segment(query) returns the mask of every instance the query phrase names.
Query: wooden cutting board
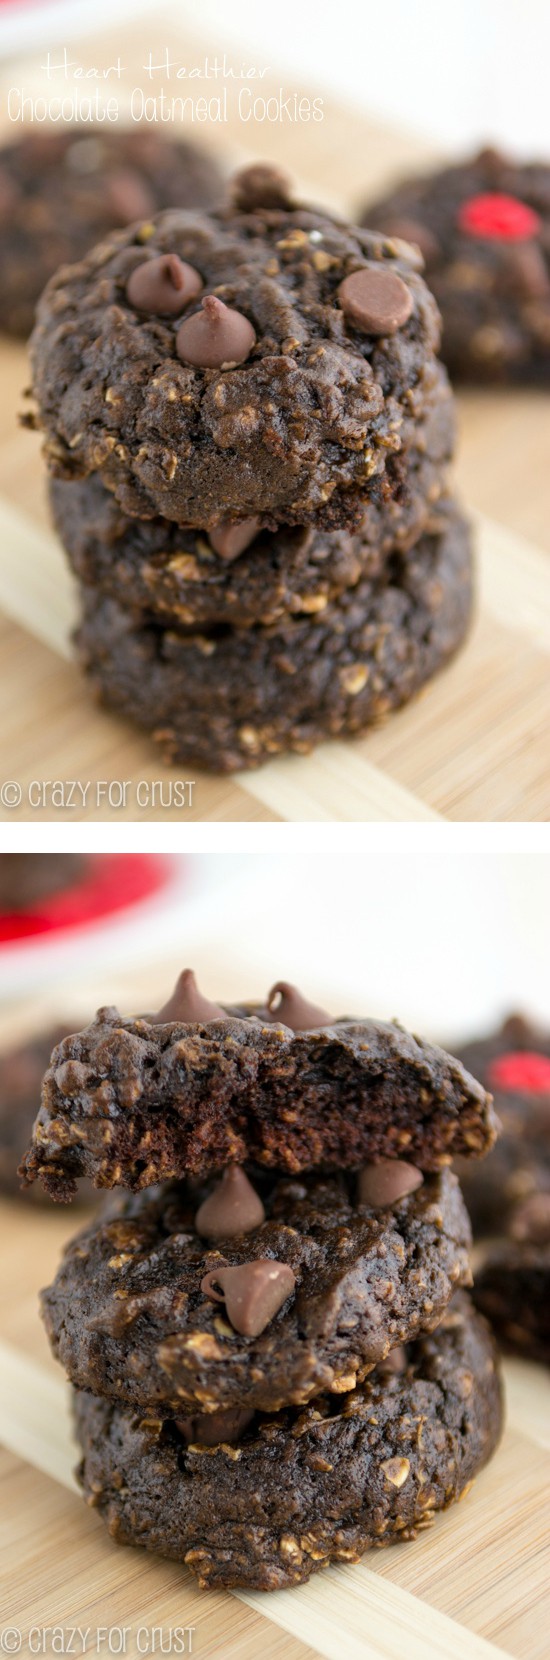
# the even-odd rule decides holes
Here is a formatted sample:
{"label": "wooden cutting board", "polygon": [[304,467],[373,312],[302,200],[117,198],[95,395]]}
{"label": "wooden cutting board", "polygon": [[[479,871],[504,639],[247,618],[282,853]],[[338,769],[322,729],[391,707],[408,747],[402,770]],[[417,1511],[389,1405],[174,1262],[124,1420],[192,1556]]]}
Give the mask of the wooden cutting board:
{"label": "wooden cutting board", "polygon": [[[470,1493],[413,1543],[369,1553],[357,1567],[327,1569],[294,1591],[250,1596],[199,1591],[186,1569],[136,1550],[118,1548],[77,1493],[72,1473],[76,1455],[71,1437],[67,1390],[60,1368],[53,1362],[38,1315],[37,1292],[53,1278],[63,1243],[83,1222],[82,1212],[0,1200],[0,1375],[1,1583],[0,1628],[19,1628],[24,1634],[21,1653],[29,1653],[28,1632],[45,1627],[128,1628],[126,1654],[143,1652],[143,1629],[162,1628],[165,1646],[174,1628],[194,1627],[193,1650],[199,1660],[311,1660],[315,1655],[334,1660],[489,1660],[508,1654],[520,1660],[547,1660],[550,1623],[550,1542],[544,1513],[550,1480],[550,1383],[544,1369],[518,1361],[506,1362],[507,1424],[501,1447]],[[46,994],[0,1015],[0,1046],[60,1013]],[[124,1006],[149,993],[152,962],[118,973],[111,991]],[[70,991],[63,1017],[79,1025],[97,1002],[98,986],[84,983]],[[154,965],[159,983],[170,984],[173,962]],[[221,982],[230,984],[230,968],[222,963]]]}
{"label": "wooden cutting board", "polygon": [[[1,774],[21,786],[21,805],[0,808],[3,821],[148,820],[546,820],[550,812],[550,774],[547,737],[550,724],[550,525],[548,471],[549,398],[532,392],[460,394],[461,447],[456,486],[476,518],[479,575],[476,620],[468,645],[457,660],[411,706],[360,741],[325,744],[310,757],[279,758],[259,771],[228,779],[195,775],[192,802],[182,811],[169,788],[187,769],[164,767],[150,742],[127,724],[95,707],[85,682],[71,660],[69,638],[76,600],[59,545],[48,525],[39,442],[15,425],[28,375],[25,349],[5,341],[0,347],[3,399],[0,421],[0,680],[4,707]],[[254,155],[280,161],[312,198],[350,210],[400,170],[431,161],[429,148],[325,97],[324,120],[313,126],[238,122],[232,104],[226,125],[195,130],[230,166]],[[131,34],[88,39],[79,52],[95,65],[112,62],[115,45],[138,78],[152,30],[140,20]],[[185,35],[171,8],[156,18],[156,36],[188,63],[200,62],[211,43]],[[88,804],[52,808],[45,780],[90,780]],[[45,90],[38,60],[1,71],[0,92],[24,78],[26,89]],[[125,808],[105,788],[113,780],[130,780]],[[272,70],[261,84],[264,93],[281,85]],[[139,780],[150,786],[145,807],[137,802]]]}

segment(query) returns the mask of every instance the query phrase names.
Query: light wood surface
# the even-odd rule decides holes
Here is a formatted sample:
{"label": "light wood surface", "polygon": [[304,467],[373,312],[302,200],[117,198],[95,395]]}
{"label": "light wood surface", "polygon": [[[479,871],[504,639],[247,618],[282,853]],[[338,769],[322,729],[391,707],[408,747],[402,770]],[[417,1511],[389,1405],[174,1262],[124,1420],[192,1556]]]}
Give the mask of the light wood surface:
{"label": "light wood surface", "polygon": [[[359,1566],[326,1570],[293,1592],[241,1596],[199,1591],[186,1569],[140,1552],[114,1546],[97,1515],[85,1506],[76,1489],[67,1390],[61,1369],[53,1361],[38,1314],[37,1293],[53,1277],[64,1241],[84,1223],[85,1211],[3,1200],[0,1204],[0,1440],[2,1601],[0,1627],[19,1627],[26,1634],[34,1627],[129,1627],[126,1653],[136,1655],[139,1628],[195,1626],[193,1652],[205,1660],[307,1660],[320,1655],[332,1660],[483,1660],[507,1654],[522,1660],[546,1660],[550,1610],[550,1543],[544,1514],[550,1476],[550,1382],[544,1370],[520,1361],[506,1361],[507,1426],[499,1451],[465,1498],[412,1543],[367,1555]],[[83,981],[68,989],[65,1006],[59,989],[0,1012],[0,1047],[55,1016],[64,1005],[69,1025],[86,1019],[97,1002],[98,985]],[[169,985],[173,962],[149,964],[117,970],[110,992],[126,1007],[150,987],[151,975]],[[222,989],[231,972],[221,956]]]}
{"label": "light wood surface", "polygon": [[[3,822],[148,819],[223,820],[547,820],[550,810],[547,734],[550,722],[550,684],[547,625],[550,587],[549,399],[541,393],[460,393],[461,448],[456,471],[460,496],[478,515],[480,594],[474,631],[459,659],[408,708],[362,740],[322,746],[311,758],[281,758],[257,772],[230,779],[196,777],[192,806],[181,812],[164,789],[161,803],[140,808],[136,799],[137,782],[184,777],[187,769],[164,767],[149,741],[124,722],[97,709],[70,656],[69,634],[76,602],[60,549],[48,525],[39,441],[16,426],[28,373],[25,349],[7,341],[0,348],[4,397],[0,414],[0,681],[7,713],[3,723],[1,774],[21,784],[21,806],[0,809]],[[253,154],[280,161],[311,197],[350,211],[404,168],[431,162],[430,148],[325,98],[324,120],[314,126],[237,122],[232,104],[226,125],[195,130],[230,166]],[[86,43],[87,61],[108,62],[122,44],[130,83],[143,61],[151,28],[140,19],[134,29]],[[86,810],[28,806],[29,782],[77,777],[92,782]],[[210,42],[184,35],[175,7],[156,15],[156,36],[170,41],[187,63],[201,60]],[[132,780],[125,809],[95,795],[98,780]],[[16,84],[23,71],[26,87],[44,90],[37,60],[1,73],[0,83]],[[263,91],[281,83],[272,70],[262,83]]]}

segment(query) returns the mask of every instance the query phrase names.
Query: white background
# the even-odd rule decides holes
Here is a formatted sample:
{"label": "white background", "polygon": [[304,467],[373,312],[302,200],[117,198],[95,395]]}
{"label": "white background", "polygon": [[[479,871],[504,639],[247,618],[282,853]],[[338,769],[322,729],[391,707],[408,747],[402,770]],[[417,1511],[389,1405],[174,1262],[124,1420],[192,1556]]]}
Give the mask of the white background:
{"label": "white background", "polygon": [[168,996],[177,967],[196,967],[207,995],[214,999],[264,998],[275,979],[290,979],[332,1012],[397,1017],[426,1036],[451,1042],[480,1031],[516,1006],[548,1024],[550,1008],[550,859],[539,853],[456,852],[441,837],[423,852],[408,848],[406,826],[387,851],[365,834],[363,853],[350,855],[331,847],[293,854],[217,854],[184,860],[171,893],[108,928],[96,928],[61,945],[0,952],[0,990],[5,998],[45,993],[63,1017],[65,1001],[77,995],[86,1019],[93,1011],[85,999],[132,1008],[132,975],[138,962],[148,1006],[157,1007]]}
{"label": "white background", "polygon": [[322,87],[404,129],[409,129],[449,149],[472,146],[489,139],[523,155],[550,154],[549,81],[550,55],[550,7],[547,0],[420,0],[276,0],[276,5],[249,0],[171,0],[157,5],[141,0],[56,0],[56,4],[4,6],[0,13],[0,50],[13,53],[42,39],[48,42],[117,23],[115,19],[149,13],[156,23],[171,15],[177,27],[209,38],[215,50],[240,47],[275,70],[291,71],[305,86]]}
{"label": "white background", "polygon": [[[402,127],[409,127],[448,146],[473,144],[488,137],[519,150],[550,153],[549,101],[550,7],[547,0],[425,0],[322,0],[317,4],[278,0],[276,6],[251,4],[251,0],[200,0],[200,25],[222,40],[228,35],[266,53],[274,64],[278,61]],[[197,17],[197,8],[184,2],[178,16]]]}

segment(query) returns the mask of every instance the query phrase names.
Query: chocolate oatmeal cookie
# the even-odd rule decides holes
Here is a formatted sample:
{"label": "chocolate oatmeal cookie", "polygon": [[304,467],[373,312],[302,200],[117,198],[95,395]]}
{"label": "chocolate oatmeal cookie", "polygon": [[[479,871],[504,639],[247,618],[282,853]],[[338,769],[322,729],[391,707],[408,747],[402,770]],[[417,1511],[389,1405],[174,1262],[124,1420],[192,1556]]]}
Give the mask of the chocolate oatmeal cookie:
{"label": "chocolate oatmeal cookie", "polygon": [[201,1442],[202,1426],[165,1420],[155,1412],[140,1414],[82,1392],[75,1396],[76,1433],[83,1455],[78,1474],[88,1503],[99,1509],[115,1542],[141,1546],[186,1564],[202,1586],[274,1590],[302,1582],[328,1562],[357,1562],[367,1547],[411,1539],[464,1492],[495,1450],[501,1430],[502,1408],[496,1353],[486,1326],[464,1296],[457,1297],[437,1331],[414,1342],[395,1371],[380,1368],[348,1395],[319,1395],[304,1409],[292,1408],[268,1417],[256,1417],[234,1438],[222,1418],[218,1443]]}
{"label": "chocolate oatmeal cookie", "polygon": [[545,1194],[550,1216],[550,1035],[520,1015],[511,1015],[493,1035],[468,1044],[459,1051],[461,1061],[492,1094],[501,1128],[497,1142],[489,1157],[474,1167],[457,1160],[457,1167],[476,1238],[494,1234],[510,1234],[518,1239],[527,1238],[525,1223],[531,1202]]}
{"label": "chocolate oatmeal cookie", "polygon": [[489,1321],[501,1346],[508,1352],[548,1365],[550,1361],[550,1203],[546,1206],[545,1229],[540,1228],[538,1240],[520,1242],[512,1239],[490,1247],[485,1253],[482,1265],[475,1275],[474,1298],[477,1306]]}
{"label": "chocolate oatmeal cookie", "polygon": [[466,634],[472,611],[472,563],[470,533],[465,521],[448,502],[437,515],[438,528],[423,536],[409,553],[390,558],[380,580],[361,579],[313,616],[288,616],[269,626],[237,631],[220,626],[198,634],[189,629],[161,628],[144,617],[139,621],[115,600],[85,589],[83,617],[77,636],[80,658],[102,702],[145,728],[159,744],[165,760],[223,773],[253,767],[286,750],[304,754],[325,738],[358,735],[409,700],[455,653]]}
{"label": "chocolate oatmeal cookie", "polygon": [[54,1199],[70,1199],[80,1176],[87,1175],[100,1187],[122,1185],[135,1190],[175,1177],[199,1177],[233,1164],[252,1163],[290,1175],[321,1168],[348,1170],[379,1160],[404,1159],[425,1172],[441,1170],[458,1152],[477,1157],[491,1146],[496,1131],[491,1098],[448,1054],[409,1035],[395,1024],[339,1019],[309,1005],[284,983],[274,988],[266,1007],[226,1009],[201,997],[190,971],[185,971],[166,1007],[154,1016],[123,1018],[115,1008],[101,1009],[90,1027],[65,1039],[54,1051],[44,1079],[41,1108],[21,1173],[27,1183],[39,1178]]}
{"label": "chocolate oatmeal cookie", "polygon": [[2,259],[0,267],[0,318],[3,331],[25,337],[32,330],[36,301],[49,278],[59,266],[81,260],[91,247],[120,226],[136,220],[143,221],[163,208],[205,206],[217,200],[224,188],[216,164],[195,144],[177,142],[148,129],[67,128],[24,133],[20,139],[0,148],[0,226],[2,238]]}
{"label": "chocolate oatmeal cookie", "polygon": [[171,211],[112,234],[80,263],[57,272],[41,299],[31,350],[35,393],[49,471],[68,480],[98,472],[127,514],[141,518],[161,516],[224,538],[238,526],[242,547],[262,526],[274,530],[281,523],[332,529],[357,528],[369,503],[380,509],[405,490],[416,461],[410,451],[411,437],[432,401],[439,336],[438,310],[418,271],[416,252],[305,207],[293,206],[279,176],[249,169],[237,184],[234,204],[216,212]]}
{"label": "chocolate oatmeal cookie", "polygon": [[493,1094],[501,1130],[496,1145],[475,1170],[461,1158],[455,1162],[478,1244],[474,1296],[506,1350],[544,1362],[550,1361],[550,1036],[521,1015],[511,1015],[493,1035],[467,1044],[460,1053],[463,1062]]}
{"label": "chocolate oatmeal cookie", "polygon": [[[322,1390],[346,1392],[394,1347],[437,1325],[457,1285],[470,1283],[468,1221],[456,1177],[447,1169],[400,1196],[401,1162],[394,1161],[395,1198],[390,1204],[385,1187],[386,1167],[374,1167],[374,1191],[365,1203],[359,1177],[268,1179],[264,1174],[232,1167],[210,1193],[172,1183],[128,1201],[114,1220],[93,1225],[68,1244],[55,1281],[42,1295],[43,1315],[53,1350],[73,1384],[126,1405],[169,1415],[280,1408],[305,1402]],[[281,1301],[273,1315],[263,1293],[270,1270],[285,1265],[290,1274],[280,1277]],[[226,1295],[223,1308],[216,1294],[217,1282]]]}
{"label": "chocolate oatmeal cookie", "polygon": [[442,354],[453,376],[482,381],[531,381],[547,384],[550,378],[550,166],[546,163],[516,163],[493,149],[484,149],[478,156],[430,176],[405,180],[391,195],[366,205],[363,222],[418,245],[424,258],[427,280],[437,300],[443,319]]}
{"label": "chocolate oatmeal cookie", "polygon": [[[129,612],[146,611],[155,621],[179,627],[228,624],[243,628],[256,623],[269,624],[288,614],[318,616],[338,594],[362,580],[379,580],[388,564],[388,554],[407,550],[423,531],[438,527],[437,505],[443,493],[454,442],[454,405],[444,370],[438,370],[431,408],[410,438],[411,465],[403,490],[382,503],[368,505],[361,527],[355,532],[280,527],[277,532],[260,531],[241,552],[238,533],[229,531],[216,550],[205,533],[181,529],[172,521],[160,518],[139,520],[128,518],[97,475],[81,481],[50,480],[50,500],[56,527],[77,577],[104,597],[114,597]],[[391,455],[386,466],[390,476],[399,462]]]}

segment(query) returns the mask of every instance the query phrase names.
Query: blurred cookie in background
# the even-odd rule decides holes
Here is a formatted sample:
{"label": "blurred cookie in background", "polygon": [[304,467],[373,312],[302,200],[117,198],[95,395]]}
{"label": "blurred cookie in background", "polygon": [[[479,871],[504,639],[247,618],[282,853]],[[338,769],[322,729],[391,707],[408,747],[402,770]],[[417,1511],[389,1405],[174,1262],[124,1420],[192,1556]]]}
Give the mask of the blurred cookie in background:
{"label": "blurred cookie in background", "polygon": [[550,1362],[550,1033],[542,1031],[522,1015],[511,1015],[492,1036],[469,1044],[460,1051],[460,1059],[493,1095],[502,1131],[489,1155],[474,1167],[473,1161],[459,1160],[455,1163],[478,1244],[474,1296],[478,1307],[490,1320],[504,1348],[528,1358]]}
{"label": "blurred cookie in background", "polygon": [[476,1305],[489,1321],[502,1347],[508,1352],[549,1365],[550,1359],[550,1202],[546,1212],[546,1243],[537,1244],[508,1242],[495,1247],[488,1252],[476,1276],[473,1296]]}
{"label": "blurred cookie in background", "polygon": [[51,854],[8,853],[0,855],[0,913],[17,914],[32,910],[54,895],[72,888],[85,877],[91,861],[90,856],[63,853]]}
{"label": "blurred cookie in background", "polygon": [[173,140],[144,128],[109,131],[66,127],[61,131],[29,132],[18,141],[0,148],[0,234],[3,251],[0,266],[0,317],[3,332],[26,338],[33,327],[35,303],[49,278],[60,265],[76,263],[92,247],[117,227],[142,219],[146,221],[164,208],[206,206],[215,202],[222,192],[222,176],[214,160],[193,143]]}
{"label": "blurred cookie in background", "polygon": [[[33,1203],[40,1200],[39,1184],[23,1193],[18,1173],[18,1165],[26,1149],[40,1104],[42,1078],[48,1066],[53,1048],[65,1034],[67,1027],[66,1021],[23,1039],[17,1044],[0,1052],[0,1194]],[[97,1198],[90,1183],[80,1183],[76,1202],[85,1203]]]}
{"label": "blurred cookie in background", "polygon": [[442,357],[453,377],[488,383],[535,383],[546,385],[550,382],[550,163],[517,163],[491,147],[471,158],[427,176],[407,178],[392,193],[366,204],[361,211],[361,223],[418,246],[424,258],[426,280],[437,300],[443,319]]}

